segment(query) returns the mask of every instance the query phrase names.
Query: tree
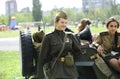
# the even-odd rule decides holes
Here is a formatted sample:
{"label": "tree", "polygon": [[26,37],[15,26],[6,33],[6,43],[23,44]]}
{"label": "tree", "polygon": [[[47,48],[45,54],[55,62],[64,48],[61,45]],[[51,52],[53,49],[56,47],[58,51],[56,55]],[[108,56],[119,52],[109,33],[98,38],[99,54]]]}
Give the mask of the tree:
{"label": "tree", "polygon": [[42,19],[42,14],[41,5],[39,1],[40,0],[33,0],[33,11],[32,9],[33,19],[35,21],[41,21]]}
{"label": "tree", "polygon": [[10,16],[15,16],[18,23],[23,22],[32,22],[32,17],[33,19],[32,14],[31,12],[27,13],[19,13],[21,12],[13,14]]}

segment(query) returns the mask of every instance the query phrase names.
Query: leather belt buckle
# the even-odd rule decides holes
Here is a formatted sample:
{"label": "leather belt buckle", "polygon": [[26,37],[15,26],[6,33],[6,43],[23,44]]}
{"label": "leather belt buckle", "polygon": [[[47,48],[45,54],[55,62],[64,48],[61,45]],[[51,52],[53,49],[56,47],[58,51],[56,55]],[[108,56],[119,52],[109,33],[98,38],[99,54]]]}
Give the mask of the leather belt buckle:
{"label": "leather belt buckle", "polygon": [[66,61],[65,60],[65,57],[61,57],[60,60],[62,62]]}

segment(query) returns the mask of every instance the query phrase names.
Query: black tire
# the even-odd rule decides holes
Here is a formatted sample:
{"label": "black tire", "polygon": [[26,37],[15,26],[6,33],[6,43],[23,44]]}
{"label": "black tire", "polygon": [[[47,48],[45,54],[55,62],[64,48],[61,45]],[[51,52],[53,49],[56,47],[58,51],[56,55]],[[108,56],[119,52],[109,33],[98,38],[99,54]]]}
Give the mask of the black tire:
{"label": "black tire", "polygon": [[35,71],[35,69],[34,66],[35,68],[34,63],[34,54],[35,50],[32,42],[31,33],[28,31],[20,31],[20,43],[21,57],[22,73],[22,76],[29,78],[31,76],[32,76]]}

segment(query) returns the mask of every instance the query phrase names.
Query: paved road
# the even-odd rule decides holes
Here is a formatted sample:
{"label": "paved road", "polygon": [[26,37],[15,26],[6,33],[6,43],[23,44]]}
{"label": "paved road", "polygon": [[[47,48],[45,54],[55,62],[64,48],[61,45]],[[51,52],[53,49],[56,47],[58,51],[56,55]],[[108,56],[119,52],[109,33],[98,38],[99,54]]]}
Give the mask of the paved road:
{"label": "paved road", "polygon": [[12,38],[0,38],[0,50],[14,50],[19,51],[19,37],[16,37]]}

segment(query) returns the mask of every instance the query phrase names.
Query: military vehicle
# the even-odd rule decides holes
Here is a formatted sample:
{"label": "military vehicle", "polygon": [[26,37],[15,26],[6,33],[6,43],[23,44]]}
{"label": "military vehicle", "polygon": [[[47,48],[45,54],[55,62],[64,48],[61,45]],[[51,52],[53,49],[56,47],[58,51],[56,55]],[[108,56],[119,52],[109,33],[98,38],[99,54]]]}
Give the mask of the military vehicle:
{"label": "military vehicle", "polygon": [[[78,71],[80,76],[79,75],[79,79],[119,79],[120,77],[120,73],[119,73],[115,71],[104,62],[104,61],[97,53],[96,49],[90,47],[86,47],[82,49],[81,52],[82,52],[75,61],[75,63],[77,66]],[[21,60],[22,72],[22,76],[26,77],[24,78],[27,79],[33,79],[31,78],[30,77],[36,74],[36,64],[35,60],[36,62],[35,56],[36,58],[36,52],[33,45],[32,36],[30,32],[31,31],[20,31],[20,42],[21,56]]]}

